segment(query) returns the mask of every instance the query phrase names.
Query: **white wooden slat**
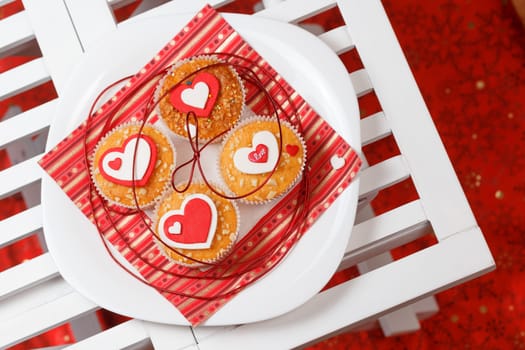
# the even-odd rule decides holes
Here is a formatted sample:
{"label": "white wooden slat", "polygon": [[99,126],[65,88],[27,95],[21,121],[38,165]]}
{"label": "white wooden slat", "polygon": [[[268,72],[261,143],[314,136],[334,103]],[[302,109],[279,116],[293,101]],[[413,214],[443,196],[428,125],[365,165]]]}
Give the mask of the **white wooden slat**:
{"label": "white wooden slat", "polygon": [[52,278],[58,276],[58,270],[50,254],[48,252],[13,267],[0,273],[0,301],[16,293],[18,293],[37,284]]}
{"label": "white wooden slat", "polygon": [[346,26],[341,26],[328,31],[318,36],[324,42],[337,54],[341,54],[350,50],[354,48],[354,44],[347,30]]}
{"label": "white wooden slat", "polygon": [[36,86],[46,81],[50,80],[49,74],[42,58],[38,58],[36,59],[21,65],[0,74],[0,100],[7,98]]}
{"label": "white wooden slat", "polygon": [[[393,309],[415,301],[421,298],[484,273],[494,267],[486,243],[477,227],[450,237],[436,245],[396,261],[322,292],[297,309],[273,319],[252,324],[242,325],[228,332],[218,334],[199,343],[199,350],[224,349],[234,349],[250,343],[250,349],[288,349],[304,345],[330,336],[349,327],[369,322],[387,313]],[[468,247],[471,254],[471,259],[465,259],[465,251]]]}
{"label": "white wooden slat", "polygon": [[439,306],[434,296],[432,296],[419,300],[412,305],[413,310],[418,316],[418,320],[423,320],[436,314],[439,310]]}
{"label": "white wooden slat", "polygon": [[28,21],[26,13],[23,11],[12,15],[0,21],[0,33],[3,33],[0,36],[0,52],[6,51],[12,48],[22,44],[29,41],[34,37],[32,28],[29,21]]}
{"label": "white wooden slat", "polygon": [[7,320],[0,321],[0,347],[12,345],[53,328],[70,320],[96,310],[97,306],[76,292],[71,292],[45,302],[41,302],[38,306],[34,306],[22,313],[10,316]]}
{"label": "white wooden slat", "polygon": [[[85,0],[64,0],[68,12],[74,25],[76,33],[81,44],[83,51],[88,51],[101,40],[103,40],[103,36],[112,31],[116,28],[116,25],[112,10],[106,1],[90,1],[86,2]],[[92,22],[96,19],[96,25]]]}
{"label": "white wooden slat", "polygon": [[59,276],[42,282],[38,286],[38,288],[27,288],[11,295],[10,297],[0,300],[0,334],[8,328],[3,328],[9,326],[2,323],[7,322],[14,317],[27,313],[43,305],[59,298],[72,292],[72,288]]}
{"label": "white wooden slat", "polygon": [[153,347],[157,350],[174,350],[186,348],[195,345],[196,343],[192,330],[189,326],[173,326],[148,322],[144,322],[144,326],[148,332],[150,336]]}
{"label": "white wooden slat", "polygon": [[360,69],[351,73],[350,74],[350,78],[356,93],[357,97],[360,97],[370,92],[374,89],[367,72],[365,69]]}
{"label": "white wooden slat", "polygon": [[93,336],[85,339],[65,348],[69,350],[75,350],[108,349],[123,349],[140,343],[148,339],[149,335],[144,326],[144,322],[136,319],[132,319]]}
{"label": "white wooden slat", "polygon": [[39,154],[0,172],[0,198],[10,195],[24,186],[34,182],[40,179],[42,175],[42,170],[37,162],[43,156]]}
{"label": "white wooden slat", "polygon": [[307,18],[315,15],[336,6],[336,0],[311,0],[307,1],[299,0],[289,0],[274,4],[268,8],[258,12],[254,15],[281,21],[295,23]]}
{"label": "white wooden slat", "polygon": [[0,134],[0,148],[6,147],[10,143],[25,136],[29,136],[34,134],[49,126],[51,122],[55,108],[57,104],[57,100],[52,100],[15,116],[0,123],[0,128],[2,132]]}
{"label": "white wooden slat", "polygon": [[[151,9],[137,16],[122,22],[124,23],[130,20],[135,20],[137,17],[142,18],[153,18],[160,15],[178,14],[185,13],[193,13],[199,10],[206,4],[208,4],[213,7],[218,7],[224,5],[233,1],[234,0],[207,0],[209,1],[202,0],[184,1],[177,0],[173,1],[170,1],[160,6]],[[110,4],[115,1],[110,0]]]}
{"label": "white wooden slat", "polygon": [[60,97],[67,87],[67,83],[71,74],[71,70],[79,60],[82,54],[82,50],[69,16],[63,0],[49,0],[45,1],[37,0],[22,0],[26,12],[29,20],[32,26],[48,72],[52,78],[54,86]]}
{"label": "white wooden slat", "polygon": [[361,141],[363,146],[370,144],[378,140],[391,135],[391,130],[387,120],[383,112],[378,112],[374,114],[360,120],[361,134]]}
{"label": "white wooden slat", "polygon": [[409,242],[420,236],[424,232],[428,230],[429,224],[423,209],[419,200],[415,200],[358,224],[354,226],[342,262],[338,269],[343,269],[354,265],[359,262]]}
{"label": "white wooden slat", "polygon": [[0,221],[0,248],[1,248],[15,241],[25,237],[33,233],[42,227],[42,209],[40,205],[38,205],[25,210],[17,214]]}
{"label": "white wooden slat", "polygon": [[370,195],[374,192],[382,189],[404,180],[411,175],[402,155],[397,155],[372,166],[364,169],[360,172],[360,184],[359,193],[360,197],[366,197]]}
{"label": "white wooden slat", "polygon": [[389,121],[398,146],[411,170],[411,175],[419,195],[425,204],[425,209],[436,233],[437,239],[442,239],[473,226],[477,225],[474,217],[459,183],[413,76],[385,12],[379,0],[354,0],[352,1],[338,1],[339,8],[344,19],[349,26],[350,34],[354,41],[362,62],[366,68],[376,94]]}

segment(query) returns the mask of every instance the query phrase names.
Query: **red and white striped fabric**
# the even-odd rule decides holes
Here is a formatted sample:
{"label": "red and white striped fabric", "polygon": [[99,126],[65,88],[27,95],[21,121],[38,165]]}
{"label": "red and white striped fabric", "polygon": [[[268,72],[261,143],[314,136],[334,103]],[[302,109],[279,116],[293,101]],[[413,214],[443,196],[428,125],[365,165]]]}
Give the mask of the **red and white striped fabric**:
{"label": "red and white striped fabric", "polygon": [[[215,10],[207,5],[149,62],[119,91],[90,118],[89,125],[85,123],[62,141],[41,160],[40,164],[63,189],[71,199],[87,217],[96,222],[100,232],[139,272],[151,287],[159,290],[194,326],[202,323],[246,286],[272,270],[274,266],[282,260],[297,241],[353,180],[362,162],[355,152],[268,64]],[[180,266],[170,261],[160,252],[147,225],[140,214],[126,215],[105,212],[98,197],[90,202],[90,177],[85,155],[84,144],[89,155],[92,151],[105,127],[107,117],[119,110],[118,123],[144,117],[144,109],[153,90],[158,72],[178,60],[193,56],[217,52],[241,56],[254,62],[254,66],[271,73],[272,78],[262,78],[266,89],[277,100],[283,100],[282,107],[288,114],[295,112],[301,123],[308,153],[309,211],[304,225],[298,226],[291,233],[289,225],[299,204],[301,187],[297,186],[277,203],[235,246],[224,264],[203,271]],[[247,86],[247,105],[256,113],[264,113],[268,106],[255,89]],[[335,169],[329,160],[335,155],[345,160],[341,168]],[[283,92],[283,87],[287,98],[278,97]]]}

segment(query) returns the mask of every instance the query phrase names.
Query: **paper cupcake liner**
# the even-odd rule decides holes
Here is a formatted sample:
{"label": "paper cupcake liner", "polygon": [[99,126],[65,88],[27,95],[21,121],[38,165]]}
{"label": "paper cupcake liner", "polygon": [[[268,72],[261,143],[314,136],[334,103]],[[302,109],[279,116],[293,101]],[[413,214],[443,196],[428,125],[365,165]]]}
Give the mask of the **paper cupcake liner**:
{"label": "paper cupcake liner", "polygon": [[[224,63],[224,60],[221,59],[214,55],[197,55],[175,62],[158,82],[154,92],[155,113],[159,116],[159,120],[172,134],[181,139],[188,140],[188,137],[178,133],[172,130],[165,121],[160,109],[160,101],[161,91],[166,78],[179,67],[195,59],[206,59]],[[245,110],[245,101],[246,93],[243,81],[236,70],[228,64],[226,67],[232,72],[239,82],[242,94],[241,108],[237,119],[230,127],[230,129],[238,123],[242,116]],[[212,138],[199,138],[199,142],[207,142]],[[219,143],[223,137],[219,137],[212,143]]]}
{"label": "paper cupcake liner", "polygon": [[[258,200],[252,199],[247,199],[247,197],[239,198],[239,201],[246,204],[255,205],[267,204],[280,198],[287,194],[299,180],[303,173],[306,162],[307,152],[306,144],[302,136],[295,127],[288,122],[280,119],[281,128],[285,127],[291,130],[300,142],[303,150],[303,156],[300,168],[295,178],[281,191],[270,198]],[[235,193],[230,187],[228,183],[229,179],[226,179],[221,169],[220,159],[220,155],[224,152],[224,148],[229,139],[240,129],[250,124],[258,121],[271,122],[276,122],[275,118],[261,115],[255,115],[242,120],[233,128],[227,133],[223,140],[216,165],[219,173],[228,190],[228,194],[231,196],[242,196],[244,193]],[[271,181],[277,181],[274,179],[270,178],[263,187],[267,185]],[[283,150],[281,150],[282,155]]]}
{"label": "paper cupcake liner", "polygon": [[[198,262],[188,263],[174,258],[169,255],[168,251],[173,250],[175,255],[177,255],[176,251],[184,248],[172,248],[162,241],[157,232],[157,227],[160,219],[158,213],[162,204],[169,196],[173,194],[174,189],[163,194],[162,198],[157,202],[153,211],[152,227],[154,232],[153,237],[154,242],[157,244],[162,255],[166,257],[168,260],[180,265],[192,268],[203,268],[208,267],[207,263],[213,264],[221,261],[227,256],[234,246],[239,237],[240,219],[240,212],[236,202],[233,200],[226,199],[232,206],[235,212],[237,230],[233,233],[234,237],[230,242],[230,244],[224,248],[212,259],[200,259],[203,263]],[[214,183],[210,183],[213,188],[226,193],[223,188]],[[181,182],[175,188],[181,188],[185,186],[186,182]],[[200,185],[205,184],[204,182],[195,182],[191,185]],[[180,255],[182,260],[185,256]],[[194,192],[198,194],[203,192]],[[192,250],[187,248],[183,250]],[[213,193],[209,188],[208,191]]]}
{"label": "paper cupcake liner", "polygon": [[[98,142],[90,156],[89,163],[90,177],[98,194],[111,205],[117,205],[126,208],[133,209],[137,209],[136,204],[128,205],[108,196],[100,187],[95,177],[95,171],[96,165],[94,164],[95,156],[99,148],[103,146],[108,137],[117,132],[127,128],[135,126],[140,127],[143,123],[136,121],[130,121],[119,125],[107,132]],[[172,175],[176,165],[176,149],[168,135],[160,129],[152,124],[146,123],[143,128],[149,127],[159,132],[165,139],[173,153],[173,162],[167,171],[170,175],[169,179],[165,183],[163,187],[159,192],[159,194],[153,197],[152,200],[140,205],[140,209],[146,209],[155,205],[156,201],[157,203],[169,189],[171,184],[171,173]],[[137,200],[141,196],[137,191]],[[139,187],[135,186],[138,191]]]}

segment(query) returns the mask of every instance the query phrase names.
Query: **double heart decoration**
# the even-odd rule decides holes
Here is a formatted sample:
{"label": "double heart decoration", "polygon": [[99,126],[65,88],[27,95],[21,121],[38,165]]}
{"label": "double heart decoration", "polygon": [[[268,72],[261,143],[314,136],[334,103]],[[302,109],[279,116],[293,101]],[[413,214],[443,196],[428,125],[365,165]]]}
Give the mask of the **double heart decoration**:
{"label": "double heart decoration", "polygon": [[173,248],[192,249],[206,249],[210,247],[216,231],[217,223],[217,210],[211,198],[203,194],[191,194],[183,200],[180,209],[167,211],[160,219],[158,226],[158,233],[162,242]]}
{"label": "double heart decoration", "polygon": [[272,171],[276,165],[279,157],[279,147],[275,136],[269,131],[261,131],[254,134],[252,140],[252,147],[247,147],[239,148],[234,154],[233,158],[234,166],[240,171],[247,174],[260,174]]}
{"label": "double heart decoration", "polygon": [[219,94],[220,88],[220,82],[213,74],[203,71],[201,71],[195,75],[193,79],[180,84],[173,89],[170,95],[170,103],[178,110],[183,113],[194,112],[199,117],[208,117],[211,113]]}
{"label": "double heart decoration", "polygon": [[[157,156],[157,148],[153,139],[146,135],[133,134],[126,139],[121,147],[116,147],[106,150],[99,159],[98,167],[102,176],[106,179],[114,183],[130,187],[133,186],[133,177],[137,186],[145,186],[152,174],[155,167]],[[133,170],[133,163],[135,166]]]}
{"label": "double heart decoration", "polygon": [[[252,147],[247,147],[239,148],[234,154],[233,158],[234,166],[240,171],[247,174],[258,174],[267,173],[273,170],[275,167],[279,158],[279,147],[275,136],[269,131],[261,131],[254,134],[252,138]],[[298,145],[286,144],[284,150],[292,157],[298,153],[299,149]]]}

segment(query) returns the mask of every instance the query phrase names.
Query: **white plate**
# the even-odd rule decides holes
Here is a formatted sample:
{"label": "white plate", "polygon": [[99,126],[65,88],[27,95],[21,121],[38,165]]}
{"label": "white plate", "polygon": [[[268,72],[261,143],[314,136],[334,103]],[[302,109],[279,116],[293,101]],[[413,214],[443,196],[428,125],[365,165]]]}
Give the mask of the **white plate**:
{"label": "white plate", "polygon": [[[139,282],[115,264],[105,250],[96,229],[49,176],[44,176],[42,186],[42,200],[44,212],[44,231],[48,247],[63,277],[80,293],[102,307],[117,313],[140,319],[170,324],[185,325],[189,324],[179,311],[153,289]],[[298,243],[281,264],[260,280],[244,290],[206,321],[203,325],[221,325],[247,323],[275,317],[298,307],[318,292],[333,274],[343,255],[354,221],[358,195],[358,180],[355,180]],[[312,106],[323,117],[359,152],[360,147],[359,118],[357,100],[346,70],[336,55],[316,37],[298,27],[284,23],[245,15],[225,14],[226,19]],[[62,97],[50,130],[47,148],[53,147],[82,122],[95,98],[101,89],[122,77],[136,72],[191,19],[192,13],[131,21],[105,36],[98,46],[84,56],[71,76],[68,89]]]}

